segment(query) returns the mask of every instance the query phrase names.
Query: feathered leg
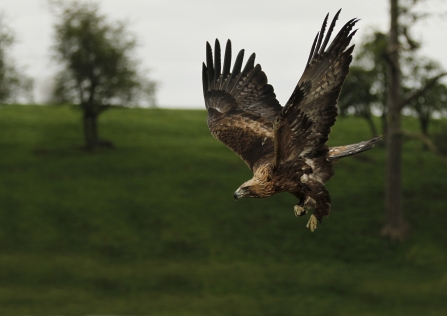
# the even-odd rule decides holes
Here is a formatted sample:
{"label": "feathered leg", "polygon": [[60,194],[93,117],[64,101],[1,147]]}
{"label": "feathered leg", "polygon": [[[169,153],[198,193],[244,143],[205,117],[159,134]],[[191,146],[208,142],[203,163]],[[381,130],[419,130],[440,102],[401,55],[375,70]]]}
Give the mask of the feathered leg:
{"label": "feathered leg", "polygon": [[306,215],[308,211],[304,206],[306,201],[306,197],[304,196],[300,196],[299,198],[298,196],[299,202],[294,206],[294,210],[295,216],[300,217]]}
{"label": "feathered leg", "polygon": [[330,202],[331,202],[329,193],[326,189],[323,184],[319,183],[315,186],[312,191],[309,195],[315,200],[315,207],[314,212],[313,212],[317,220],[321,223],[324,216],[325,216],[329,215],[330,211]]}
{"label": "feathered leg", "polygon": [[319,182],[314,181],[311,186],[312,190],[309,194],[312,199],[313,199],[315,204],[313,213],[310,218],[306,226],[308,228],[312,231],[316,230],[317,222],[322,222],[323,217],[329,215],[330,209],[330,202],[331,202],[329,193],[323,184]]}
{"label": "feathered leg", "polygon": [[317,222],[322,222],[323,217],[328,215],[330,211],[330,196],[323,183],[316,181],[310,181],[307,183],[308,189],[306,196],[305,194],[298,192],[292,194],[297,197],[299,201],[294,208],[294,212],[296,216],[302,216],[307,214],[309,208],[314,208],[313,214],[310,217],[306,227],[312,231],[316,230]]}
{"label": "feathered leg", "polygon": [[298,199],[298,203],[294,206],[294,212],[295,216],[300,217],[305,215],[308,213],[308,209],[309,205],[308,206],[309,196],[307,196],[307,195],[300,191],[301,192],[293,192],[292,194]]}

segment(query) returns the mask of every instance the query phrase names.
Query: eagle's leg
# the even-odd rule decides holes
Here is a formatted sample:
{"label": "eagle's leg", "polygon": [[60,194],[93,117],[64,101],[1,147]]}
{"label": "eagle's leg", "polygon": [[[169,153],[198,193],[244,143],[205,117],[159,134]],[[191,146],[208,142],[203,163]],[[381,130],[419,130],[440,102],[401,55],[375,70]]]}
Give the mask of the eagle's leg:
{"label": "eagle's leg", "polygon": [[317,220],[315,215],[313,214],[311,214],[311,215],[307,224],[306,223],[306,228],[309,228],[311,231],[312,232],[316,229],[317,225]]}
{"label": "eagle's leg", "polygon": [[312,189],[309,193],[309,197],[313,200],[312,203],[314,207],[313,213],[310,217],[308,222],[306,226],[308,228],[313,232],[316,228],[318,222],[322,222],[323,217],[328,215],[330,211],[330,197],[329,193],[325,188],[323,183],[315,182],[311,185]]}
{"label": "eagle's leg", "polygon": [[330,197],[329,193],[325,188],[324,184],[320,182],[313,181],[310,183],[308,183],[308,188],[307,195],[300,193],[293,193],[299,200],[298,204],[294,208],[294,212],[296,216],[302,216],[308,213],[307,207],[311,207],[314,209],[313,213],[310,217],[308,222],[306,226],[308,228],[313,232],[316,228],[318,222],[321,222],[323,217],[328,215],[330,211]]}
{"label": "eagle's leg", "polygon": [[294,210],[295,216],[299,217],[302,216],[306,215],[308,212],[309,211],[305,208],[304,207],[306,199],[306,197],[299,197],[299,202],[294,206]]}

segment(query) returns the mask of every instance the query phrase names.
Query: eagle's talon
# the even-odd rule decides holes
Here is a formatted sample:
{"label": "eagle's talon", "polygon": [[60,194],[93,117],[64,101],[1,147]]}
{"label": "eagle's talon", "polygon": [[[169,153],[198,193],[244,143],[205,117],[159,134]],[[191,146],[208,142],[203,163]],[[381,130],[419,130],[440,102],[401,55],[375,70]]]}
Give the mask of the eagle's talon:
{"label": "eagle's talon", "polygon": [[299,217],[307,214],[308,211],[304,207],[299,205],[295,205],[294,208],[294,210],[295,216]]}
{"label": "eagle's talon", "polygon": [[316,229],[317,225],[317,219],[314,214],[312,214],[309,219],[308,224],[307,222],[306,228],[309,228],[311,231],[312,232]]}

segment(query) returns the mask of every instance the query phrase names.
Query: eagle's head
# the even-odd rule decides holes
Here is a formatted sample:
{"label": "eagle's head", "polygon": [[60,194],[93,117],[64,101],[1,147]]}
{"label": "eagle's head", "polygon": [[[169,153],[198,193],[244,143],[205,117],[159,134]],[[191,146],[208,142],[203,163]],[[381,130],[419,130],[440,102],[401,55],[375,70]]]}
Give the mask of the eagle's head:
{"label": "eagle's head", "polygon": [[242,184],[234,193],[234,198],[237,200],[241,198],[258,198],[267,197],[272,195],[275,193],[271,189],[270,183],[261,180],[254,178]]}

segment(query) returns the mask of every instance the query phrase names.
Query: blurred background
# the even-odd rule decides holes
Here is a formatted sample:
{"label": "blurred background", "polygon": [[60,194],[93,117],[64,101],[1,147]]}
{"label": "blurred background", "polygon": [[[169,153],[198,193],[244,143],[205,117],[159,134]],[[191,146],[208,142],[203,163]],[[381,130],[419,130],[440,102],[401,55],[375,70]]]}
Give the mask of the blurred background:
{"label": "blurred background", "polygon": [[[322,1],[175,1],[110,0],[104,1],[0,0],[0,313],[14,315],[336,315],[444,315],[447,311],[447,251],[446,212],[447,168],[447,64],[445,35],[447,3],[440,0]],[[339,100],[339,117],[328,144],[334,146],[357,142],[385,134],[383,142],[367,153],[341,160],[327,186],[332,198],[332,213],[312,234],[305,226],[308,218],[296,218],[293,213],[294,197],[283,194],[266,199],[233,201],[232,194],[252,174],[240,159],[208,133],[201,85],[201,64],[205,58],[205,42],[232,40],[234,51],[255,52],[281,104],[285,104],[300,77],[315,36],[327,12],[331,18],[342,8],[336,31],[351,18],[361,18],[355,38],[354,59]]]}

